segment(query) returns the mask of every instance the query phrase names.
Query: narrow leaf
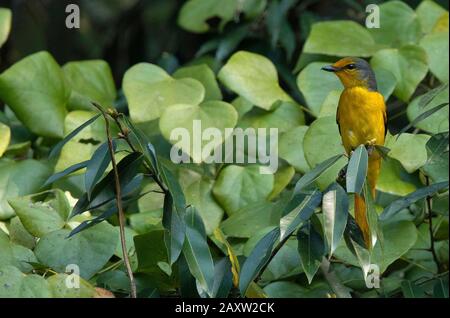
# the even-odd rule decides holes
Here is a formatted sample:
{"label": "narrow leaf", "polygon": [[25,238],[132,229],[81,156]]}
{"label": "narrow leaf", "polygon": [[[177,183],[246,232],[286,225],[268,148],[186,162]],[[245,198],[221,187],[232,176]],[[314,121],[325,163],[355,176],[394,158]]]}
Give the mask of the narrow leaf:
{"label": "narrow leaf", "polygon": [[419,103],[419,108],[424,108],[432,102],[434,98],[447,89],[448,89],[449,85],[448,83],[445,83],[436,88],[431,90],[421,97]]}
{"label": "narrow leaf", "polygon": [[400,131],[397,136],[396,138],[397,140],[400,136],[402,134],[418,124],[420,122],[424,120],[440,110],[445,107],[449,105],[448,101],[447,103],[443,103],[424,112],[418,116],[409,124]]}
{"label": "narrow leaf", "polygon": [[319,178],[321,174],[322,174],[329,168],[339,160],[339,159],[344,155],[340,154],[326,160],[319,164],[313,169],[305,174],[300,178],[296,184],[294,191],[294,195],[298,193]]}
{"label": "narrow leaf", "polygon": [[437,183],[431,185],[427,187],[422,188],[400,199],[393,202],[385,208],[380,216],[380,220],[384,221],[393,217],[397,213],[402,210],[408,207],[414,203],[429,196],[431,196],[440,191],[448,188],[449,184],[448,180],[443,182]]}
{"label": "narrow leaf", "polygon": [[324,233],[327,239],[329,250],[329,256],[330,258],[338,245],[344,233],[348,220],[348,213],[349,209],[348,196],[344,189],[339,184],[335,183],[329,187],[323,197],[322,205]]}
{"label": "narrow leaf", "polygon": [[74,137],[81,131],[88,126],[94,122],[97,118],[101,116],[101,114],[97,114],[97,115],[93,117],[81,125],[70,133],[62,140],[54,146],[49,155],[49,159],[51,159],[57,156],[60,152],[64,145]]}
{"label": "narrow leaf", "polygon": [[324,241],[322,237],[315,229],[313,225],[311,220],[307,220],[297,233],[298,246],[298,250],[300,257],[302,267],[307,277],[310,285],[320,265],[323,257],[325,253],[325,245]]}
{"label": "narrow leaf", "polygon": [[169,264],[172,265],[176,262],[179,257],[182,250],[185,239],[186,226],[183,218],[177,212],[173,210],[173,201],[171,193],[166,193],[164,198],[163,215],[162,222],[165,230],[164,233],[164,240],[167,250],[169,258]]}
{"label": "narrow leaf", "polygon": [[264,236],[256,245],[244,263],[241,272],[239,282],[239,288],[242,295],[246,295],[249,286],[258,275],[263,266],[269,261],[272,251],[274,245],[278,239],[280,235],[279,228],[275,228]]}
{"label": "narrow leaf", "polygon": [[368,154],[366,149],[364,145],[360,145],[353,153],[350,158],[347,170],[346,179],[346,187],[348,193],[355,193],[360,194],[364,184],[366,178],[368,166]]}
{"label": "narrow leaf", "polygon": [[[305,196],[301,194],[297,194],[293,199],[286,209],[290,209],[293,202],[297,205],[280,219],[280,240],[284,240],[286,237],[290,236],[301,223],[304,222],[310,218],[316,208],[321,203],[322,195],[320,191],[316,190],[310,195]],[[296,202],[301,201],[298,203]]]}
{"label": "narrow leaf", "polygon": [[60,172],[53,175],[44,183],[43,187],[45,187],[66,176],[74,172],[84,168],[86,167],[89,161],[85,161],[78,163]]}
{"label": "narrow leaf", "polygon": [[[101,145],[97,148],[92,157],[88,162],[86,171],[85,176],[85,188],[88,198],[91,199],[91,194],[93,189],[95,185],[100,179],[111,161],[108,140]],[[116,143],[113,139],[113,152],[115,152],[116,147]]]}

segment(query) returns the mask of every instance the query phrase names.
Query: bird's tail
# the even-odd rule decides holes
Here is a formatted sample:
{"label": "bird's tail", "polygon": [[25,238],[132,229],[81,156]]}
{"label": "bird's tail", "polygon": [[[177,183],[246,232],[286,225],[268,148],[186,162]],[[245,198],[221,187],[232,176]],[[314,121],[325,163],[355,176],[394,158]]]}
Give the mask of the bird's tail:
{"label": "bird's tail", "polygon": [[[355,220],[361,230],[367,247],[372,247],[372,242],[367,213],[366,204],[364,197],[356,194],[354,203]],[[381,167],[381,158],[378,154],[374,152],[369,158],[368,167],[368,176],[367,176],[370,187],[371,193],[373,198],[375,198],[375,189]]]}

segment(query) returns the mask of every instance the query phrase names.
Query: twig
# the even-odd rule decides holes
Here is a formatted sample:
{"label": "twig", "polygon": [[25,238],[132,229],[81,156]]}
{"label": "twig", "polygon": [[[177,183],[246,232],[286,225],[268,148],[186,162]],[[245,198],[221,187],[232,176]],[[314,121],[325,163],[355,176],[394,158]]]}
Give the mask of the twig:
{"label": "twig", "polygon": [[[428,219],[429,226],[430,244],[430,248],[433,258],[433,259],[437,266],[438,272],[439,274],[440,270],[440,265],[437,254],[435,248],[434,240],[433,225],[432,204],[432,200],[431,196],[427,196],[426,199],[426,208]],[[430,185],[430,181],[428,176],[425,177],[426,181],[426,185],[428,186]]]}
{"label": "twig", "polygon": [[330,271],[330,262],[324,257],[321,264],[320,265],[321,270],[325,279],[328,283],[335,294],[336,294],[337,298],[352,298],[351,295],[346,287],[340,283],[338,279],[333,272]]}
{"label": "twig", "polygon": [[136,286],[126,246],[125,231],[125,217],[123,209],[122,200],[121,189],[119,175],[115,158],[112,140],[108,118],[106,114],[102,108],[98,105],[96,103],[92,103],[102,114],[105,120],[105,125],[108,142],[108,146],[111,159],[112,167],[114,176],[115,186],[116,201],[118,212],[120,238],[123,257],[124,262],[130,282],[131,298],[137,298]]}
{"label": "twig", "polygon": [[254,281],[258,282],[266,269],[270,263],[279,251],[291,236],[287,236],[282,240],[280,241],[272,252],[272,253],[269,259],[266,263],[261,269],[258,274],[255,280]]}

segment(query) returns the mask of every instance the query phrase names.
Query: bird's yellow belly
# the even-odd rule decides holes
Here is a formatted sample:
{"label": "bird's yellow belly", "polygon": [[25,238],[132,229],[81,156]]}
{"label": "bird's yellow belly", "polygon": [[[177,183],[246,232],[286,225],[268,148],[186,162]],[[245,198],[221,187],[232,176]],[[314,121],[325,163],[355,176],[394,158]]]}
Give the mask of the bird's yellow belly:
{"label": "bird's yellow belly", "polygon": [[383,145],[385,137],[384,108],[384,101],[378,97],[379,94],[366,91],[352,89],[344,91],[341,97],[338,110],[338,118],[343,144],[348,154],[361,144],[365,144]]}

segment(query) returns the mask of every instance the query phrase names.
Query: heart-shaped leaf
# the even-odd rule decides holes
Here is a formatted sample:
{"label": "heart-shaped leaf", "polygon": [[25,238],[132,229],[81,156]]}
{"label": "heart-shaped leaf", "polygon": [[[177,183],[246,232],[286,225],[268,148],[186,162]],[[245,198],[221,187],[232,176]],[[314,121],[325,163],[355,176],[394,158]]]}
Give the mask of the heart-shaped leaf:
{"label": "heart-shaped leaf", "polygon": [[217,82],[214,72],[205,64],[200,65],[188,66],[178,69],[173,75],[174,79],[191,78],[198,80],[204,87],[205,89],[205,101],[212,100],[222,100],[222,94]]}
{"label": "heart-shaped leaf", "polygon": [[434,33],[427,35],[421,40],[420,45],[423,49],[424,48],[428,56],[428,61],[431,72],[443,83],[447,82],[448,84],[449,78],[449,31],[443,32]]}
{"label": "heart-shaped leaf", "polygon": [[10,9],[4,8],[0,8],[0,49],[6,41],[9,35],[11,29],[12,13]]}
{"label": "heart-shaped leaf", "polygon": [[51,298],[53,295],[49,283],[41,276],[33,274],[25,275],[18,269],[13,266],[9,265],[0,267],[0,298]]}
{"label": "heart-shaped leaf", "polygon": [[427,155],[426,144],[430,138],[430,135],[420,134],[412,134],[403,133],[399,137],[388,135],[386,139],[385,146],[390,149],[388,156],[392,158],[397,159],[402,165],[408,173],[412,173],[423,166],[424,166],[427,160]]}

